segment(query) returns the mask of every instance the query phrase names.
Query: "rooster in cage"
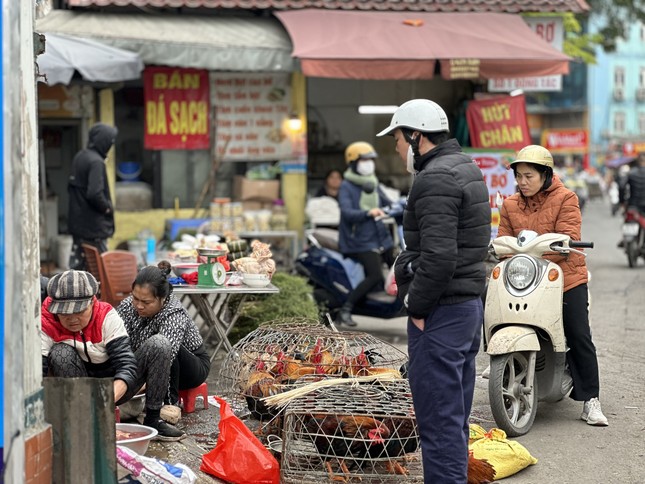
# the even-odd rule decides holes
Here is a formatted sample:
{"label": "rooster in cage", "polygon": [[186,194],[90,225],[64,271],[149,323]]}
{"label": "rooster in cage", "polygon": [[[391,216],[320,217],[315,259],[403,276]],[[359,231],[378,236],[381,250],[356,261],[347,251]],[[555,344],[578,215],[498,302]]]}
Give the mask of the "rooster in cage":
{"label": "rooster in cage", "polygon": [[[382,421],[368,416],[339,415],[325,414],[311,414],[304,417],[303,425],[321,457],[332,481],[348,482],[351,476],[346,461],[357,462],[369,457],[371,448],[377,446],[382,447],[390,436],[390,432],[387,427]],[[331,463],[335,458],[343,475],[338,475],[334,473]]]}
{"label": "rooster in cage", "polygon": [[381,447],[377,446],[371,449],[370,455],[375,458],[382,457],[389,458],[386,467],[388,472],[393,474],[408,475],[409,471],[400,461],[405,462],[405,455],[415,453],[419,447],[419,436],[416,423],[413,417],[400,417],[393,416],[380,419],[388,430],[390,436]]}

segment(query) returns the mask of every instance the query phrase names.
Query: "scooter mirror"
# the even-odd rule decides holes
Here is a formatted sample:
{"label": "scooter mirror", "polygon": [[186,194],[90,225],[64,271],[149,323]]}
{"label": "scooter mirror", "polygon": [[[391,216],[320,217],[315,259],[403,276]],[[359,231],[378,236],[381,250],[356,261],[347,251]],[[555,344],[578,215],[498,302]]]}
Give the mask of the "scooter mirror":
{"label": "scooter mirror", "polygon": [[521,247],[529,243],[535,239],[538,235],[535,231],[529,230],[522,230],[518,235],[517,239],[518,245],[519,246]]}

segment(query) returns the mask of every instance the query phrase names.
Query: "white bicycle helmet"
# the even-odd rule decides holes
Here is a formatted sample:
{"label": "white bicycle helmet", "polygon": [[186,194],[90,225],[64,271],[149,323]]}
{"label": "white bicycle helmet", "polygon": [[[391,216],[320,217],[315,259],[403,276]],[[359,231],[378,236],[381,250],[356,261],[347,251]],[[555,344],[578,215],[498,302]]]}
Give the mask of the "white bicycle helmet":
{"label": "white bicycle helmet", "polygon": [[388,127],[376,135],[378,137],[390,134],[396,129],[407,128],[415,131],[426,132],[440,132],[449,131],[449,126],[447,116],[443,109],[436,103],[430,100],[424,99],[414,99],[403,104],[396,110]]}

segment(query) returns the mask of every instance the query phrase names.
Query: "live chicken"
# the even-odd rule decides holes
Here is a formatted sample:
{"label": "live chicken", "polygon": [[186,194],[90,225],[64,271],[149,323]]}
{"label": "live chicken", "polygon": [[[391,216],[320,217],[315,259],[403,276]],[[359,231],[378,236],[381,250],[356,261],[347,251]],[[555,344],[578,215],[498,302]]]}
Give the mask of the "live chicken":
{"label": "live chicken", "polygon": [[[366,416],[311,414],[304,417],[304,425],[318,452],[323,459],[331,480],[336,481],[347,482],[352,477],[346,462],[348,460],[358,463],[364,458],[369,457],[369,453],[372,446],[382,446],[390,435],[388,428],[379,420]],[[334,473],[331,463],[332,459],[336,459],[343,474],[342,476]]]}

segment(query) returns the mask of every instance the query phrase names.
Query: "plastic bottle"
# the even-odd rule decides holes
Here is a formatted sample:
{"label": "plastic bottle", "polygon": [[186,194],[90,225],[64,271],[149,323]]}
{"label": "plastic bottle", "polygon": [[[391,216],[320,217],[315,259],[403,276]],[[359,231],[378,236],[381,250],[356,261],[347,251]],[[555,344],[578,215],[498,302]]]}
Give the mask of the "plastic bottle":
{"label": "plastic bottle", "polygon": [[156,247],[156,241],[154,237],[150,235],[147,239],[147,263],[148,265],[152,265],[155,263],[156,259],[156,253],[155,255]]}

